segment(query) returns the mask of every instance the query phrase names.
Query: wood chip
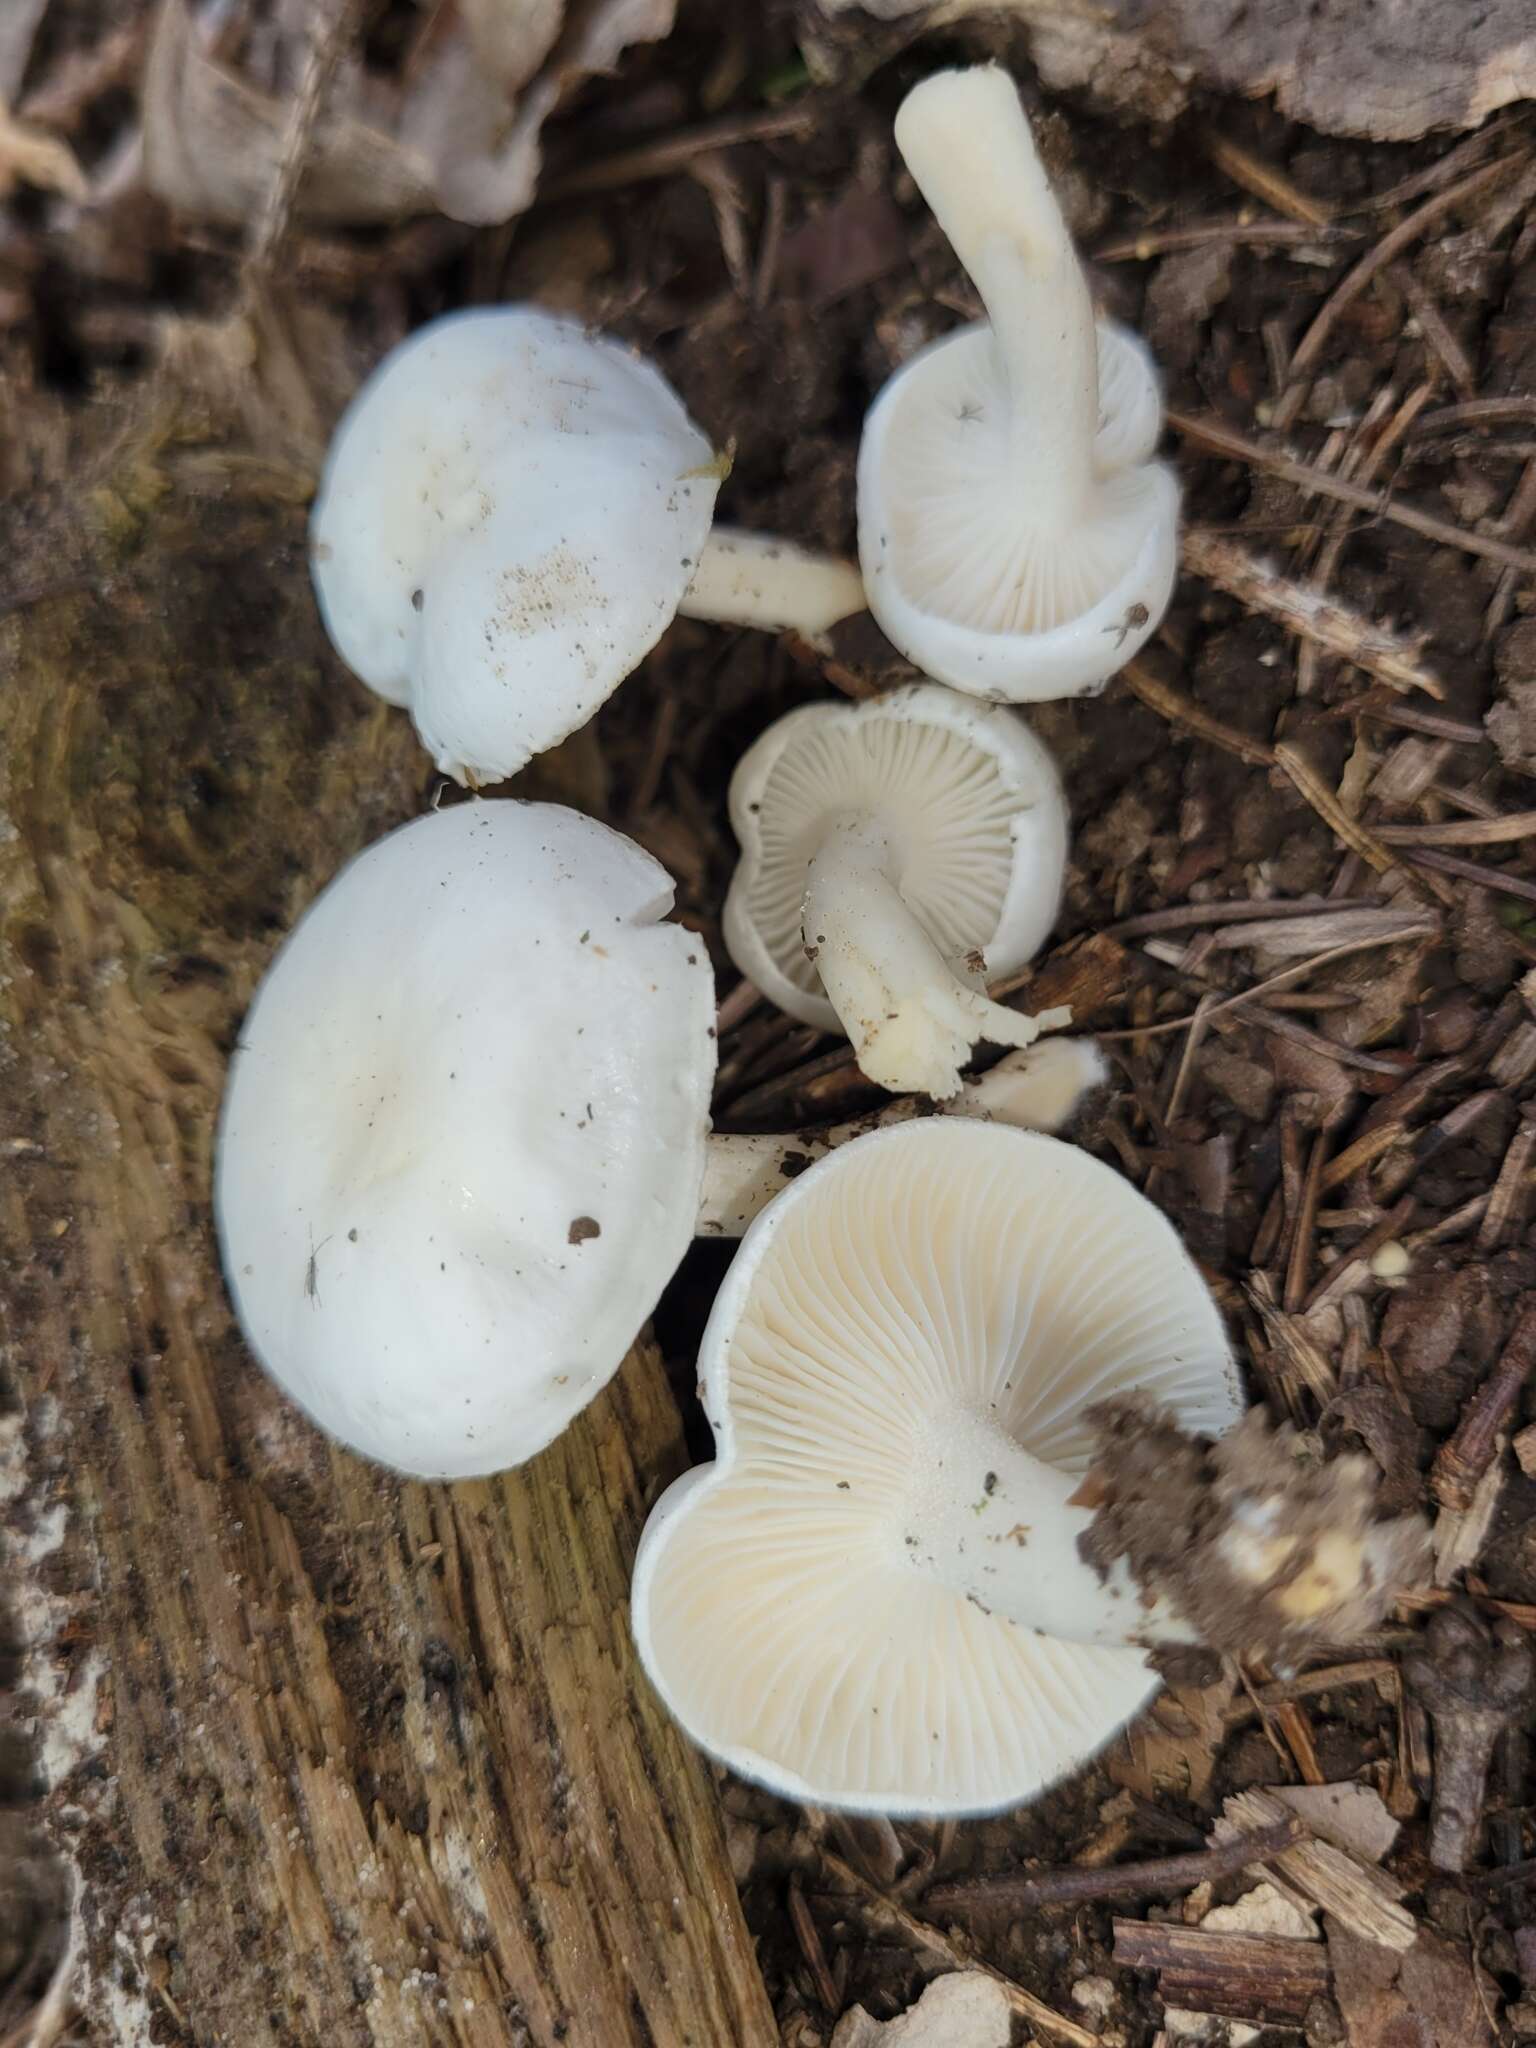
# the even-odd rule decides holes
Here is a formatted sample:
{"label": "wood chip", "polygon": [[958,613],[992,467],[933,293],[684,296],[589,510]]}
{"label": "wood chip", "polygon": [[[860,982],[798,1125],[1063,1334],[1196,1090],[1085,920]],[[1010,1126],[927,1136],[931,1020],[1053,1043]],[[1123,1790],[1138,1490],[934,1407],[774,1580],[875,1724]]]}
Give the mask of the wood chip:
{"label": "wood chip", "polygon": [[1353,1781],[1315,1786],[1266,1787],[1275,1799],[1298,1815],[1316,1837],[1370,1864],[1379,1864],[1393,1848],[1402,1826],[1388,1811],[1379,1793],[1373,1787]]}
{"label": "wood chip", "polygon": [[1508,1468],[1503,1454],[1507,1439],[1498,1437],[1494,1459],[1484,1471],[1465,1509],[1444,1506],[1434,1522],[1433,1541],[1435,1558],[1434,1581],[1436,1589],[1447,1589],[1479,1562],[1502,1494]]}
{"label": "wood chip", "polygon": [[1524,1121],[1517,1129],[1507,1149],[1476,1239],[1476,1249],[1483,1254],[1491,1253],[1509,1236],[1523,1225],[1528,1200],[1530,1171],[1536,1151],[1536,1123]]}
{"label": "wood chip", "polygon": [[[1361,1938],[1400,1952],[1412,1946],[1418,1931],[1415,1916],[1400,1903],[1401,1886],[1333,1843],[1312,1837],[1274,1857],[1274,1870],[1302,1896],[1332,1916]],[[1271,1791],[1256,1789],[1233,1794],[1224,1801],[1225,1820],[1217,1824],[1214,1839],[1223,1841],[1231,1831],[1270,1825],[1288,1809]]]}
{"label": "wood chip", "polygon": [[1432,908],[1381,907],[1302,915],[1287,919],[1236,923],[1220,927],[1207,938],[1211,952],[1249,948],[1270,958],[1298,957],[1356,942],[1377,944],[1400,943],[1439,937],[1442,929],[1440,915]]}
{"label": "wood chip", "polygon": [[1254,1273],[1248,1287],[1249,1299],[1258,1312],[1267,1339],[1279,1362],[1324,1406],[1338,1390],[1337,1373],[1330,1358],[1307,1329],[1304,1317],[1284,1312],[1275,1298],[1273,1284],[1266,1273]]}
{"label": "wood chip", "polygon": [[1115,1918],[1113,1924],[1115,1962],[1123,1967],[1157,1970],[1164,2004],[1254,2022],[1301,2022],[1313,2000],[1327,1993],[1329,1978],[1327,1952],[1321,1943],[1282,1935],[1250,1935]]}

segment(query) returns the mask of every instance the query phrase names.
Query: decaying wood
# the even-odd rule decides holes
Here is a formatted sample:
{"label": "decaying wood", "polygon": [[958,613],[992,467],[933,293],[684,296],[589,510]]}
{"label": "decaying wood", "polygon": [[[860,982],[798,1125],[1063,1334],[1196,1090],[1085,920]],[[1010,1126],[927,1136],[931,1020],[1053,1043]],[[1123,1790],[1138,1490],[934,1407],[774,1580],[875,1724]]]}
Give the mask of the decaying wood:
{"label": "decaying wood", "polygon": [[1158,1970],[1164,2004],[1254,2022],[1300,2022],[1314,1999],[1327,1994],[1329,1980],[1327,1953],[1323,1943],[1288,1936],[1209,1931],[1172,1924],[1114,1919],[1114,1961],[1124,1967]]}
{"label": "decaying wood", "polygon": [[[1415,1916],[1399,1902],[1400,1887],[1379,1870],[1365,1864],[1336,1845],[1308,1836],[1274,1856],[1273,1867],[1280,1879],[1310,1905],[1321,1907],[1362,1939],[1402,1951],[1413,1945],[1418,1930]],[[1252,1831],[1274,1827],[1290,1810],[1268,1792],[1255,1789],[1234,1794],[1223,1803],[1227,1820],[1218,1824],[1217,1839],[1222,1840],[1233,1829]]]}
{"label": "decaying wood", "polygon": [[1500,1432],[1507,1426],[1523,1386],[1536,1366],[1536,1304],[1523,1311],[1494,1369],[1468,1405],[1454,1434],[1443,1444],[1434,1461],[1430,1483],[1443,1506],[1463,1511],[1470,1507],[1478,1484],[1493,1461]]}
{"label": "decaying wood", "polygon": [[0,621],[0,953],[0,1262],[7,1274],[1,1359],[65,1539],[48,1562],[55,1592],[74,1594],[71,1624],[37,1649],[33,1696],[74,1701],[89,1756],[44,1802],[53,1835],[79,1874],[77,1992],[93,2011],[116,2003],[161,2042],[409,2048],[414,2044],[772,2044],[778,2036],[734,1892],[711,1776],[645,1687],[626,1629],[628,1567],[648,1501],[684,1460],[678,1421],[653,1350],[637,1347],[609,1392],[523,1472],[452,1487],[400,1483],[325,1443],[261,1378],[235,1332],[218,1275],[208,1200],[212,1133],[226,1050],[275,940],[342,859],[420,806],[431,778],[405,718],[371,699],[326,656],[308,592],[300,515],[243,497],[235,471],[206,502],[190,501],[156,444],[85,500],[107,519],[91,543],[89,587]]}
{"label": "decaying wood", "polygon": [[1430,1864],[1439,1871],[1464,1871],[1480,1831],[1489,1766],[1499,1737],[1528,1714],[1536,1678],[1536,1654],[1514,1624],[1506,1619],[1491,1625],[1463,1600],[1434,1614],[1417,1649],[1405,1660],[1404,1673],[1415,1700],[1427,1710],[1434,1730],[1433,1795],[1429,1849]]}

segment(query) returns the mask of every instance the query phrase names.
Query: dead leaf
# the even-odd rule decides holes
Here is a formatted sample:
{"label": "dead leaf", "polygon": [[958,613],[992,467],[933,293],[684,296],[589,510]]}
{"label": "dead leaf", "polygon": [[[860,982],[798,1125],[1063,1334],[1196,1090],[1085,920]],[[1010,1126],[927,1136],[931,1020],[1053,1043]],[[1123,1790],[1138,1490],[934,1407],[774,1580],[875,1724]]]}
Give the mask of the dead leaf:
{"label": "dead leaf", "polygon": [[[265,204],[277,173],[290,115],[286,103],[261,92],[205,53],[186,0],[162,0],[149,50],[143,86],[144,176],[149,189],[171,206],[197,217],[239,226],[256,217]],[[295,203],[296,219],[340,226],[391,223],[433,210],[430,173],[424,161],[379,129],[332,110],[317,121]]]}
{"label": "dead leaf", "polygon": [[[400,120],[400,137],[430,165],[439,206],[454,219],[477,224],[498,224],[525,210],[532,200],[542,162],[540,138],[543,125],[564,95],[585,77],[612,71],[626,47],[664,38],[673,26],[676,0],[568,0],[563,27],[542,66],[515,97],[482,59],[470,34],[445,37],[410,86]],[[480,0],[480,13],[492,14],[491,0]]]}
{"label": "dead leaf", "polygon": [[1226,1737],[1225,1712],[1235,1692],[1235,1680],[1225,1675],[1206,1687],[1169,1687],[1133,1725],[1107,1756],[1105,1769],[1112,1782],[1150,1800],[1160,1792],[1172,1792],[1198,1806],[1207,1796],[1217,1756]]}
{"label": "dead leaf", "polygon": [[1421,1931],[1413,1947],[1400,1953],[1358,1938],[1330,1919],[1326,1924],[1335,1995],[1351,2048],[1494,2048],[1495,2034],[1488,2015],[1496,2010],[1497,1988],[1477,1967],[1469,1953],[1429,1931]]}

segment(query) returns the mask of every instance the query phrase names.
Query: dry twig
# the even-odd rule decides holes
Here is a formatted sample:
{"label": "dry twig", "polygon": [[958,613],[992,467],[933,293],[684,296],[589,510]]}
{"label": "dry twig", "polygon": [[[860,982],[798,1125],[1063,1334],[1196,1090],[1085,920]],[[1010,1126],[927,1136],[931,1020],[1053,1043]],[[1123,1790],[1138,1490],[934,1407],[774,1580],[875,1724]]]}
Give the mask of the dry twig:
{"label": "dry twig", "polygon": [[[1298,748],[1288,742],[1280,742],[1274,750],[1275,761],[1339,839],[1379,874],[1401,867],[1399,859],[1361,821],[1348,811]],[[1417,881],[1416,893],[1442,902],[1450,900],[1450,891]]]}
{"label": "dry twig", "polygon": [[1490,536],[1476,533],[1396,500],[1387,490],[1357,486],[1287,453],[1266,448],[1211,417],[1198,419],[1170,411],[1166,417],[1172,429],[1214,454],[1238,460],[1312,492],[1346,503],[1465,553],[1482,556],[1527,574],[1536,571],[1536,554]]}
{"label": "dry twig", "polygon": [[1254,558],[1230,540],[1207,529],[1193,527],[1182,536],[1183,567],[1231,595],[1252,610],[1276,620],[1293,633],[1398,690],[1419,689],[1436,699],[1444,699],[1444,685],[1421,663],[1415,650],[1399,637],[1325,595],[1320,585],[1296,582]]}
{"label": "dry twig", "polygon": [[974,1954],[966,1941],[913,1914],[904,1904],[872,1884],[843,1859],[823,1845],[818,1850],[828,1872],[856,1895],[871,1926],[879,1932],[896,1935],[916,1948],[938,1954],[951,1968],[981,1970],[1001,1986],[1012,2009],[1039,2033],[1070,2048],[1098,2048],[1097,2037],[1071,2019],[1053,2009],[997,1969]]}
{"label": "dry twig", "polygon": [[941,1918],[982,1908],[1024,1913],[1043,1905],[1075,1904],[1098,1899],[1175,1892],[1232,1875],[1296,1843],[1304,1830],[1294,1815],[1264,1829],[1197,1852],[1108,1867],[1071,1866],[1021,1875],[1002,1875],[932,1887],[923,1897],[925,1911]]}
{"label": "dry twig", "polygon": [[1293,385],[1277,414],[1277,425],[1288,425],[1300,406],[1306,390],[1305,375],[1319,358],[1339,318],[1373,280],[1377,274],[1447,214],[1528,161],[1527,152],[1519,151],[1482,165],[1445,190],[1436,193],[1388,233],[1347,273],[1316,315],[1292,355],[1290,369]]}
{"label": "dry twig", "polygon": [[1133,693],[1167,719],[1252,765],[1269,767],[1274,761],[1274,751],[1263,743],[1252,739],[1210,716],[1191,700],[1155,675],[1139,657],[1126,663],[1121,673]]}

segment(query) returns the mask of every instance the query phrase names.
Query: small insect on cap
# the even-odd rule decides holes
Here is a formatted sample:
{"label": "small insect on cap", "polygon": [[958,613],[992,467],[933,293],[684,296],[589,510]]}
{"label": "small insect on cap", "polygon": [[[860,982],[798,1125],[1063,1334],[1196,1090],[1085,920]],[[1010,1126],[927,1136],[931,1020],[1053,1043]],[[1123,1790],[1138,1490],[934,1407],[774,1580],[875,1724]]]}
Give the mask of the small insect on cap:
{"label": "small insect on cap", "polygon": [[410,823],[361,854],[323,891],[278,953],[240,1030],[217,1138],[215,1201],[226,1279],[248,1342],[273,1379],[326,1430],[356,1451],[408,1473],[452,1479],[516,1466],[552,1440],[610,1379],[692,1237],[702,1180],[714,1064],[713,979],[702,945],[668,918],[673,885],[657,863],[619,834],[562,807],[501,801],[461,804]]}
{"label": "small insect on cap", "polygon": [[936,679],[975,695],[1017,703],[1096,691],[1138,650],[1162,619],[1176,574],[1178,490],[1170,470],[1150,460],[1163,422],[1156,376],[1144,345],[1122,327],[1095,321],[1087,285],[1011,79],[995,65],[936,74],[910,92],[895,121],[897,147],[982,297],[989,317],[920,351],[890,379],[866,418],[858,464],[859,550],[871,611],[900,650]]}
{"label": "small insect on cap", "polygon": [[420,736],[442,771],[465,783],[500,781],[584,724],[639,663],[675,614],[708,532],[722,465],[659,371],[619,344],[534,308],[506,307],[454,315],[426,326],[388,356],[353,399],[333,438],[312,519],[312,571],[323,618],[339,655],[379,695],[410,708]]}

